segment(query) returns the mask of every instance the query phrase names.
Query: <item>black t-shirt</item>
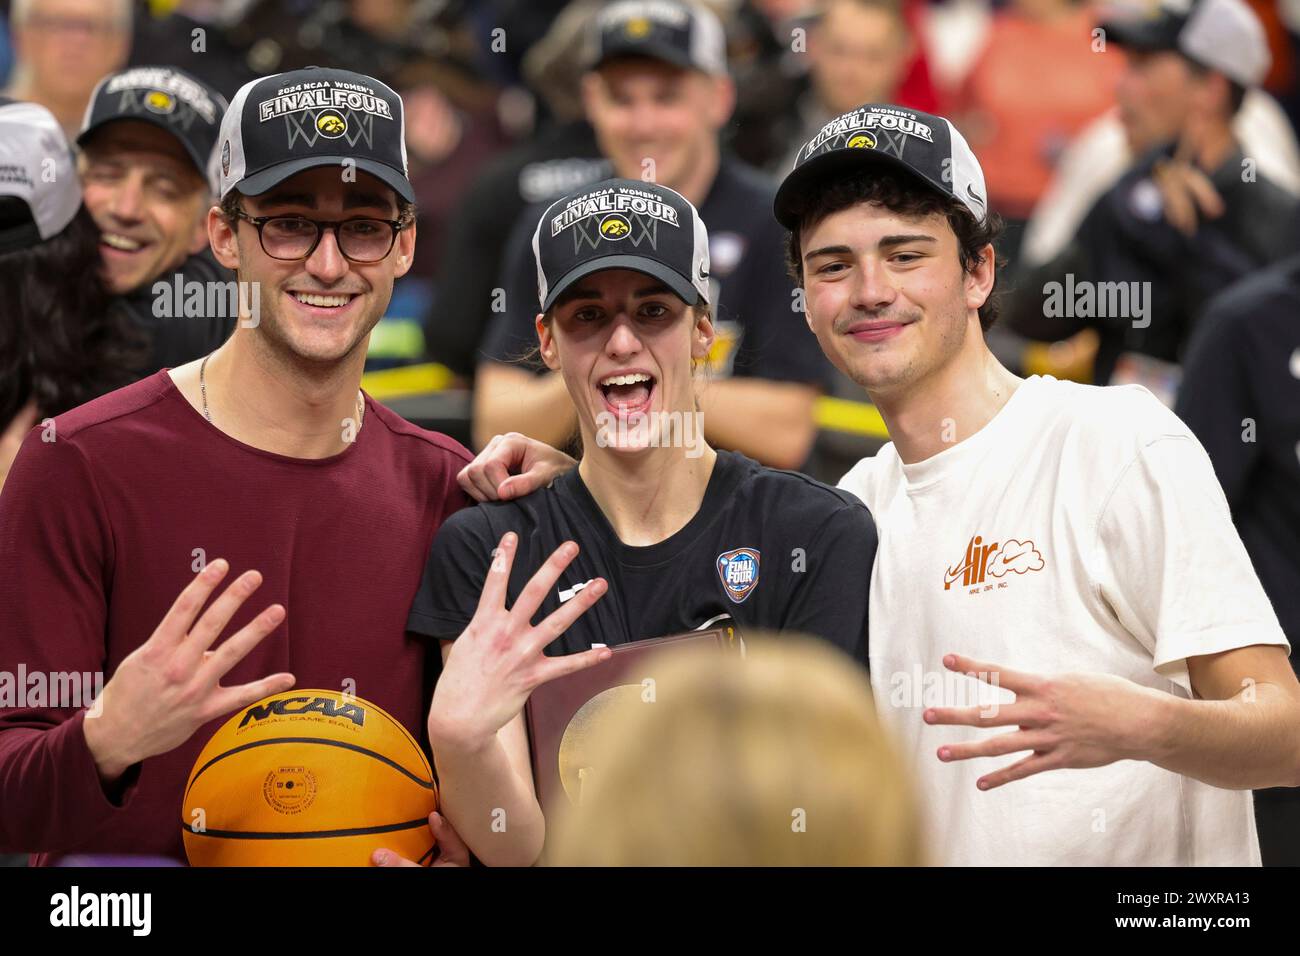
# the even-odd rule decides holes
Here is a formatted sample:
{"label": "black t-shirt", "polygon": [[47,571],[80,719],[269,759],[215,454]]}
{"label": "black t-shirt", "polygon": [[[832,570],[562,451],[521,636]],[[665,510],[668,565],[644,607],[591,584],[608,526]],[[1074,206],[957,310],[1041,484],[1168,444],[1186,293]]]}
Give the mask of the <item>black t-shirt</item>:
{"label": "black t-shirt", "polygon": [[218,263],[208,249],[187,258],[178,268],[170,270],[132,291],[115,299],[118,308],[124,309],[134,326],[146,336],[149,347],[136,371],[141,379],[166,368],[175,368],[206,355],[221,346],[234,328],[237,317],[216,314],[188,315],[175,313],[182,310],[183,303],[171,303],[171,315],[156,315],[154,286],[159,282],[166,283],[168,296],[174,296],[175,276],[180,273],[184,295],[189,296],[190,283],[201,283],[206,291],[210,284],[235,281],[235,274]]}
{"label": "black t-shirt", "polygon": [[508,530],[520,536],[506,597],[510,607],[533,574],[562,542],[574,540],[581,551],[561,576],[533,620],[535,625],[575,594],[574,586],[601,576],[610,584],[606,594],[545,651],[558,656],[589,649],[594,642],[610,646],[713,626],[734,626],[741,634],[754,629],[799,631],[826,639],[866,667],[869,582],[878,540],[873,520],[865,506],[853,496],[795,472],[771,470],[738,453],[719,451],[700,509],[681,530],[658,544],[642,547],[623,545],[574,468],[544,489],[514,501],[480,504],[447,518],[435,539],[408,622],[408,630],[439,639],[455,639],[472,620],[495,548]]}
{"label": "black t-shirt", "polygon": [[1176,409],[1207,450],[1231,508],[1234,520],[1258,575],[1293,648],[1292,662],[1300,670],[1300,551],[1300,255],[1272,267],[1232,287],[1210,303],[1189,349]]}
{"label": "black t-shirt", "polygon": [[[710,358],[710,373],[714,378],[747,377],[820,385],[825,384],[831,368],[797,306],[784,258],[785,231],[771,215],[774,187],[762,173],[726,156],[699,212],[709,234],[710,280],[715,342]],[[500,363],[517,363],[538,345],[534,322],[538,309],[537,267],[530,242],[546,203],[529,207],[516,222],[506,250],[499,286],[504,290],[504,310],[493,316],[483,340],[483,358]],[[539,374],[547,370],[539,360],[523,366]]]}

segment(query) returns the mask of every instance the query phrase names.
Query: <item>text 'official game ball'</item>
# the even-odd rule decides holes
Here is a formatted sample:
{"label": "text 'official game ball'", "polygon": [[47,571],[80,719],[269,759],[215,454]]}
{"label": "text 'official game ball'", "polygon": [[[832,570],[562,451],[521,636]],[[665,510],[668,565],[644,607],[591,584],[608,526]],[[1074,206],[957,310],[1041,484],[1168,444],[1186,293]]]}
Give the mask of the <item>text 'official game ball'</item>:
{"label": "text 'official game ball'", "polygon": [[213,736],[199,756],[189,778],[182,807],[183,836],[188,860],[195,866],[367,866],[375,848],[385,847],[428,866],[433,842],[427,819],[438,801],[429,761],[407,730],[381,708],[361,698],[327,690],[295,689],[266,698],[237,712]]}

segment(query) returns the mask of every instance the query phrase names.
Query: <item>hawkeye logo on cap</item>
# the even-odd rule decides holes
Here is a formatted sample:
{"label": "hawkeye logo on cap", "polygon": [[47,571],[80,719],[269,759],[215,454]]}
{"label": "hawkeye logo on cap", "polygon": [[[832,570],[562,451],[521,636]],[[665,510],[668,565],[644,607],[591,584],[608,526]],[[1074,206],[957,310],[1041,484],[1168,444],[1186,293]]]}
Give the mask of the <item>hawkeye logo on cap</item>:
{"label": "hawkeye logo on cap", "polygon": [[368,148],[374,148],[374,124],[377,119],[393,122],[394,118],[390,103],[372,87],[335,80],[321,80],[280,88],[257,104],[257,114],[261,124],[282,117],[286,124],[287,144],[291,150],[300,138],[308,148],[313,148],[321,138],[331,140],[346,136],[348,144],[354,146],[363,139]]}
{"label": "hawkeye logo on cap", "polygon": [[717,568],[721,582],[729,598],[735,603],[743,603],[753,591],[759,581],[760,559],[760,551],[750,548],[739,548],[721,553],[717,559]]}
{"label": "hawkeye logo on cap", "polygon": [[875,138],[870,132],[864,132],[853,136],[848,140],[846,145],[851,148],[870,148],[874,149],[878,144]]}
{"label": "hawkeye logo on cap", "polygon": [[144,99],[144,105],[150,111],[161,114],[167,114],[174,111],[176,104],[175,98],[164,91],[156,90],[147,94]]}
{"label": "hawkeye logo on cap", "polygon": [[347,124],[345,118],[335,110],[326,110],[317,115],[315,126],[320,133],[327,138],[333,139],[341,136],[347,131]]}
{"label": "hawkeye logo on cap", "polygon": [[655,193],[626,186],[614,186],[584,194],[568,202],[560,212],[551,218],[551,236],[556,237],[566,230],[572,230],[575,254],[585,245],[596,249],[600,240],[629,240],[634,247],[646,242],[653,249],[657,249],[657,227],[660,222],[680,229],[678,210]]}
{"label": "hawkeye logo on cap", "polygon": [[929,143],[933,143],[933,130],[909,111],[875,107],[860,109],[836,118],[822,127],[818,134],[804,146],[801,155],[805,159],[815,153],[824,145],[834,140],[839,140],[849,147],[862,148],[869,144],[856,142],[860,137],[870,137],[870,148],[877,148],[876,131],[896,133],[895,152],[901,153],[902,143],[907,136],[918,138]]}
{"label": "hawkeye logo on cap", "polygon": [[690,11],[678,3],[659,0],[627,0],[607,5],[602,11],[598,23],[602,30],[614,28],[621,22],[624,34],[630,37],[639,38],[649,34],[655,22],[679,28],[687,24],[690,19]]}
{"label": "hawkeye logo on cap", "polygon": [[631,226],[626,217],[617,213],[609,215],[602,219],[599,228],[600,233],[604,238],[612,240],[621,240],[631,233]]}
{"label": "hawkeye logo on cap", "polygon": [[103,87],[103,95],[120,94],[119,111],[138,112],[140,108],[161,115],[175,115],[175,121],[185,120],[191,122],[195,114],[208,124],[218,123],[224,104],[216,102],[199,83],[170,69],[157,67],[140,67],[127,70],[112,77]]}

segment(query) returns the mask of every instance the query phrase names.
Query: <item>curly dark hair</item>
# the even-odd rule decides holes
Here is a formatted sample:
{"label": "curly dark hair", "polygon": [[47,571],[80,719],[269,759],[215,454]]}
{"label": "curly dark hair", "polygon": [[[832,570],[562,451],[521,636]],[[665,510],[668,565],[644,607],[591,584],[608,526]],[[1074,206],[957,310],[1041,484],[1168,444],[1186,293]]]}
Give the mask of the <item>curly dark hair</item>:
{"label": "curly dark hair", "polygon": [[[0,253],[0,380],[0,427],[8,423],[32,400],[41,416],[55,416],[134,380],[148,344],[125,310],[113,306],[111,294],[100,275],[99,229],[83,205],[60,234],[23,248]],[[30,209],[17,197],[0,197],[0,229],[20,229],[31,224]]]}
{"label": "curly dark hair", "polygon": [[[982,262],[982,250],[990,243],[996,243],[1004,228],[1003,219],[993,212],[981,224],[961,201],[945,196],[913,179],[888,173],[862,172],[830,180],[823,188],[804,195],[795,210],[800,225],[788,235],[786,250],[787,267],[793,280],[802,287],[804,281],[800,240],[801,233],[827,216],[863,202],[878,204],[898,215],[917,218],[936,213],[944,214],[958,241],[959,257],[963,271],[969,273]],[[981,328],[987,332],[999,315],[999,296],[995,269],[994,287],[979,311]],[[999,269],[1006,265],[1005,260],[997,258],[995,244],[995,266]]]}

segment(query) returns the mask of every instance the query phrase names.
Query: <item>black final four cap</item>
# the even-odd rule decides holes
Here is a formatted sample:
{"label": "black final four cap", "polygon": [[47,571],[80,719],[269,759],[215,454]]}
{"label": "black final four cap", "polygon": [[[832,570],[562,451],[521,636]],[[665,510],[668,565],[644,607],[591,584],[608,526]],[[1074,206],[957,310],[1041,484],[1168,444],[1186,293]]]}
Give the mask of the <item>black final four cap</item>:
{"label": "black final four cap", "polygon": [[674,0],[621,0],[604,7],[598,14],[595,23],[595,50],[591,66],[598,67],[609,60],[627,57],[645,57],[710,74],[725,75],[727,71],[725,31],[718,17],[706,7]]}
{"label": "black final four cap", "polygon": [[680,194],[661,185],[628,179],[610,179],[574,192],[552,203],[541,217],[533,237],[533,249],[537,264],[541,311],[549,310],[559,295],[583,277],[608,269],[630,269],[657,278],[690,306],[709,301],[709,263],[707,231],[694,206]]}
{"label": "black final four cap", "polygon": [[236,187],[243,195],[260,195],[299,172],[322,166],[345,168],[354,163],[355,169],[374,175],[411,203],[415,193],[408,179],[402,102],[398,94],[382,82],[359,73],[331,68],[310,67],[250,81],[237,92],[221,124],[219,147],[215,155],[221,199]]}
{"label": "black final four cap", "polygon": [[210,164],[227,101],[216,89],[185,72],[170,66],[141,66],[110,74],[98,82],[92,93],[76,142],[83,147],[96,131],[107,124],[121,120],[139,120],[158,126],[172,134],[181,144],[201,175],[210,180],[212,171]]}
{"label": "black final four cap", "polygon": [[781,183],[773,203],[776,219],[789,230],[797,229],[810,200],[825,185],[826,179],[873,168],[905,172],[944,196],[963,202],[979,223],[987,219],[987,194],[982,169],[964,137],[946,118],[888,104],[868,104],[841,115],[824,125],[800,150],[793,168]]}

